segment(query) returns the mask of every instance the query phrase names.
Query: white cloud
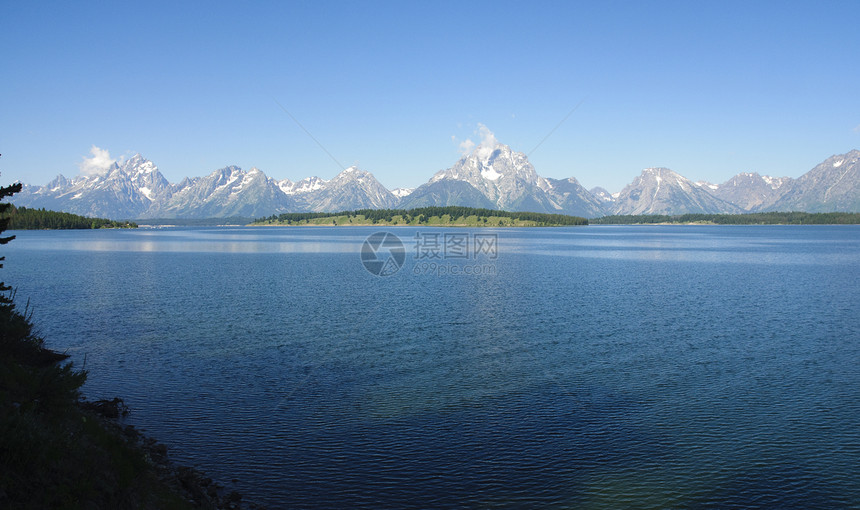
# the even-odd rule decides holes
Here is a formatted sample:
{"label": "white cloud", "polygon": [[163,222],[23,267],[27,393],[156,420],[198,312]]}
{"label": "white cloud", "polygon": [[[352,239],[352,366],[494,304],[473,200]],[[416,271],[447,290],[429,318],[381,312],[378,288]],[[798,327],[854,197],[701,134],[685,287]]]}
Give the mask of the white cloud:
{"label": "white cloud", "polygon": [[476,144],[470,139],[467,139],[459,143],[458,149],[461,155],[465,156],[471,153],[474,148]]}
{"label": "white cloud", "polygon": [[860,125],[859,125],[855,127],[853,131],[859,133],[860,133]]}
{"label": "white cloud", "polygon": [[488,129],[485,125],[479,123],[477,133],[481,137],[481,142],[477,152],[480,158],[489,158],[498,142],[493,132]]}
{"label": "white cloud", "polygon": [[[478,123],[478,128],[474,133],[480,138],[480,142],[476,143],[471,139],[466,139],[458,143],[458,150],[461,155],[465,156],[477,151],[478,155],[484,158],[488,157],[499,143],[493,132],[488,129],[485,125]],[[452,134],[451,139],[453,143],[457,143],[457,137]]]}
{"label": "white cloud", "polygon": [[479,123],[477,132],[481,138],[481,145],[492,147],[499,143],[498,142],[493,132],[488,129],[485,125]]}
{"label": "white cloud", "polygon": [[90,176],[105,174],[116,161],[117,160],[111,158],[108,150],[93,145],[90,150],[91,158],[84,157],[79,165],[80,173],[83,175]]}

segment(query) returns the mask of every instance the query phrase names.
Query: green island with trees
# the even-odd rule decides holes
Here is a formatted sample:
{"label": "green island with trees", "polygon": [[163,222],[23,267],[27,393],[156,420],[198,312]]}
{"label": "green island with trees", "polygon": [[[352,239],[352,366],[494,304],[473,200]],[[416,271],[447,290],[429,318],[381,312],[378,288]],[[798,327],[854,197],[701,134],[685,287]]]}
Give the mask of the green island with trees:
{"label": "green island with trees", "polygon": [[515,212],[454,206],[444,207],[429,207],[406,210],[398,209],[367,209],[334,213],[316,212],[285,213],[257,219],[252,222],[250,226],[406,226],[465,227],[525,227],[607,225],[680,224],[723,225],[817,225],[860,224],[860,213],[836,212],[829,213],[777,212],[734,214],[632,215],[613,215],[590,219],[568,215],[527,212]]}
{"label": "green island with trees", "polygon": [[255,220],[251,226],[364,226],[368,225],[389,226],[482,227],[524,227],[547,226],[571,226],[588,225],[588,220],[584,218],[559,214],[552,214],[528,212],[515,212],[455,206],[446,207],[428,207],[405,210],[401,209],[366,209],[333,213],[285,213]]}
{"label": "green island with trees", "polygon": [[671,215],[613,215],[590,220],[590,224],[605,225],[669,224],[702,224],[725,225],[828,225],[841,224],[860,224],[860,213],[835,212],[829,213],[783,212],[767,212],[763,213],[731,214],[693,214]]}
{"label": "green island with trees", "polygon": [[11,230],[80,229],[125,228],[138,228],[136,223],[125,221],[118,221],[101,218],[92,218],[64,212],[53,211],[44,209],[34,209],[23,207],[16,207],[10,204],[4,204],[10,207],[2,213],[2,218],[8,219],[7,228]]}

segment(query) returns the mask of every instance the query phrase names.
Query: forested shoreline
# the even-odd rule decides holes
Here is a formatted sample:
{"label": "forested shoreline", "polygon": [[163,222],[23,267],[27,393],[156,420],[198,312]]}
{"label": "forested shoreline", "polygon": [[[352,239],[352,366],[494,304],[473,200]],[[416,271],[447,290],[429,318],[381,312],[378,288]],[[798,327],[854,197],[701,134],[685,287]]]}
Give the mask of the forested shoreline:
{"label": "forested shoreline", "polygon": [[665,224],[706,224],[729,225],[773,225],[830,224],[860,224],[860,213],[835,212],[831,213],[785,212],[767,212],[765,213],[731,214],[694,214],[672,215],[617,215],[607,216],[590,220],[590,224],[598,225]]}
{"label": "forested shoreline", "polygon": [[137,223],[126,221],[119,221],[101,218],[91,218],[70,213],[53,211],[42,208],[36,209],[12,206],[3,216],[9,219],[8,230],[44,230],[77,229],[126,228],[138,228]]}
{"label": "forested shoreline", "polygon": [[365,209],[332,213],[315,212],[285,213],[255,220],[252,225],[366,225],[443,226],[493,227],[506,226],[579,226],[589,224],[587,219],[575,216],[529,212],[519,212],[455,206],[446,207],[428,207],[409,209]]}

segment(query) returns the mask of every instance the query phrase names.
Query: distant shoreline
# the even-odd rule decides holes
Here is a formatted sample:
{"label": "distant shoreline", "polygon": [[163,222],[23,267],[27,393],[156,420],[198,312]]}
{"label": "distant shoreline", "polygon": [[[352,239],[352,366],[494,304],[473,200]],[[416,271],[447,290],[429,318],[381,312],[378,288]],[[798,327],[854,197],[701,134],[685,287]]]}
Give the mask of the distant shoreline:
{"label": "distant shoreline", "polygon": [[86,217],[43,210],[29,210],[23,207],[11,214],[12,221],[9,230],[65,230],[101,228],[140,228],[148,229],[194,227],[320,226],[419,227],[488,228],[548,227],[602,225],[860,225],[860,213],[836,212],[822,213],[782,212],[732,214],[712,214],[694,213],[675,215],[613,215],[589,219],[570,215],[479,209],[455,206],[445,207],[430,207],[407,210],[370,209],[329,213],[311,212],[279,214],[257,219],[245,217],[187,219],[142,219],[122,221]]}
{"label": "distant shoreline", "polygon": [[589,225],[853,225],[860,224],[860,213],[845,213],[841,212],[823,213],[789,212],[768,212],[766,213],[727,214],[706,214],[694,213],[678,215],[613,215],[589,220]]}

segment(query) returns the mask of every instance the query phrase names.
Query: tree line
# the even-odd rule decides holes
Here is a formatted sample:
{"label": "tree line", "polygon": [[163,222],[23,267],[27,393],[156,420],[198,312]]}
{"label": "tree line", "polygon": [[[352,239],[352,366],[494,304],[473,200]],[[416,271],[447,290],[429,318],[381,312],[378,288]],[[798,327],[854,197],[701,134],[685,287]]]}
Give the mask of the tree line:
{"label": "tree line", "polygon": [[648,224],[671,223],[709,223],[725,225],[785,224],[791,225],[808,224],[860,224],[860,213],[835,212],[829,213],[783,212],[767,212],[763,213],[733,214],[693,214],[671,215],[617,215],[607,216],[591,220],[591,224]]}
{"label": "tree line", "polygon": [[471,216],[476,216],[481,221],[491,217],[506,218],[523,221],[531,221],[545,225],[588,225],[588,220],[584,218],[559,214],[508,211],[460,206],[447,206],[445,207],[426,207],[410,209],[364,209],[334,213],[309,212],[285,213],[255,220],[257,223],[269,221],[287,223],[300,222],[314,219],[344,216],[351,218],[361,216],[374,223],[382,221],[391,222],[398,216],[406,222],[428,223],[430,218],[448,215],[452,221]]}
{"label": "tree line", "polygon": [[51,211],[43,208],[35,209],[11,206],[8,210],[3,213],[4,218],[9,218],[8,229],[15,230],[66,229],[89,229],[112,228],[138,228],[136,223],[124,221],[117,221],[101,218],[91,218],[64,212]]}

